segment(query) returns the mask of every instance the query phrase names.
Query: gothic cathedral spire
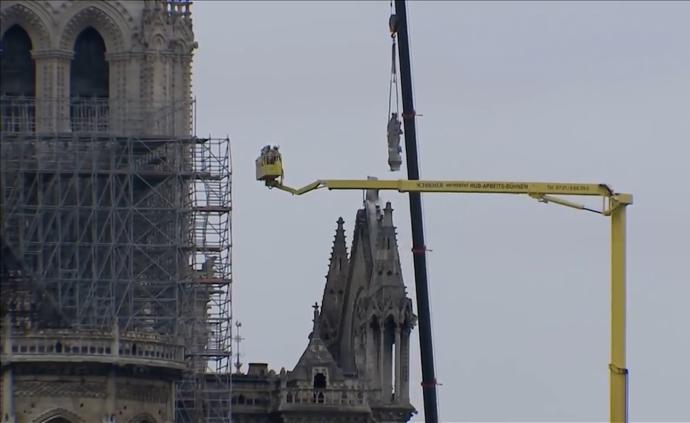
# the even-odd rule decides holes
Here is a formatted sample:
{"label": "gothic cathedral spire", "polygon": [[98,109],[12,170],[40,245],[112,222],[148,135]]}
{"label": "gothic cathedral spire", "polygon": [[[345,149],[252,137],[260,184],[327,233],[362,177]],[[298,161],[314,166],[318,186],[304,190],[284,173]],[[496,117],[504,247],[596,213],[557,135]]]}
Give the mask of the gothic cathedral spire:
{"label": "gothic cathedral spire", "polygon": [[320,335],[322,339],[336,359],[338,359],[337,342],[339,335],[340,322],[343,311],[343,300],[347,278],[349,262],[344,227],[344,221],[341,216],[337,221],[337,226],[332,248],[328,272],[326,276],[326,284],[323,294],[321,316],[319,326]]}

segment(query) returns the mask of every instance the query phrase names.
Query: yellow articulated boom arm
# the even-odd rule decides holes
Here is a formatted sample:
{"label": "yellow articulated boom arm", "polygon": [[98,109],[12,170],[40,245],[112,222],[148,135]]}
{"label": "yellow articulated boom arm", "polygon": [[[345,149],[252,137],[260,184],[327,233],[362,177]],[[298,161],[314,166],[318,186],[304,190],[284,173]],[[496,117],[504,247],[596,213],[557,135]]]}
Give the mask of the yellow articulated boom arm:
{"label": "yellow articulated boom arm", "polygon": [[[597,196],[608,198],[619,196],[612,189],[605,184],[580,183],[532,182],[498,181],[436,180],[388,180],[368,179],[364,180],[334,179],[318,180],[300,188],[293,188],[283,184],[283,176],[282,159],[277,151],[272,151],[267,145],[257,160],[257,180],[264,181],[269,188],[276,188],[290,193],[294,195],[301,195],[317,189],[325,188],[331,190],[391,190],[400,192],[451,193],[526,194],[545,202],[552,202],[576,208],[585,208],[574,203],[550,197],[552,195]],[[277,154],[277,160],[270,155]]]}
{"label": "yellow articulated boom arm", "polygon": [[265,181],[268,187],[275,188],[298,195],[322,188],[326,188],[330,190],[393,190],[401,192],[476,193],[549,195],[576,195],[610,197],[616,195],[606,184],[575,183],[525,182],[485,181],[425,180],[379,180],[375,179],[361,180],[335,180],[319,180],[300,188],[291,188],[275,181]]}
{"label": "yellow articulated boom arm", "polygon": [[[266,185],[270,188],[275,188],[296,195],[301,195],[318,189],[325,188],[329,190],[389,190],[401,192],[448,193],[505,194],[525,194],[541,202],[558,204],[564,206],[602,214],[608,216],[618,206],[632,204],[632,196],[628,194],[622,194],[616,193],[605,184],[579,183],[529,182],[483,181],[421,180],[378,180],[374,179],[360,180],[318,180],[300,188],[294,188],[284,185],[276,180],[265,180]],[[586,207],[581,204],[554,197],[552,195],[581,196],[597,196],[609,200],[609,204],[602,210],[598,210]]]}

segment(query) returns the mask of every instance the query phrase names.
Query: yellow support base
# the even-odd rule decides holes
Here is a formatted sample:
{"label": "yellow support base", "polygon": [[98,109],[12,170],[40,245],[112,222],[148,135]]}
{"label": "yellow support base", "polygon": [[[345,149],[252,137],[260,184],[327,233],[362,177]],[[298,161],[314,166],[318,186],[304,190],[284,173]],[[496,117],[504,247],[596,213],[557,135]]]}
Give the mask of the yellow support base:
{"label": "yellow support base", "polygon": [[626,367],[626,206],[632,203],[632,195],[619,195],[611,198],[610,210],[611,222],[611,350],[610,379],[610,422],[615,423],[628,423],[627,411],[628,387],[628,371]]}
{"label": "yellow support base", "polygon": [[609,367],[610,371],[610,423],[627,423],[628,421],[627,411],[628,407],[627,401],[628,389],[628,370],[619,368],[610,363]]}

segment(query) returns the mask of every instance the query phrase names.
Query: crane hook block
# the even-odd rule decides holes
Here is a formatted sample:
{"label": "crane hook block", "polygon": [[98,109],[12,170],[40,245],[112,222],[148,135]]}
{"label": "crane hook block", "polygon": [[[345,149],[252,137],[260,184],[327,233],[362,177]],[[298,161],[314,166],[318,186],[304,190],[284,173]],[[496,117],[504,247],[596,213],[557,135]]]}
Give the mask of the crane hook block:
{"label": "crane hook block", "polygon": [[398,118],[397,113],[392,113],[389,121],[387,127],[388,151],[388,163],[391,171],[396,171],[400,170],[401,162],[402,164],[401,155],[402,149],[400,145],[402,130],[401,126],[402,124]]}
{"label": "crane hook block", "polygon": [[389,20],[389,28],[391,35],[391,37],[395,37],[395,36],[397,32],[398,22],[398,18],[396,14],[391,14]]}
{"label": "crane hook block", "polygon": [[276,182],[280,178],[279,183],[282,183],[283,174],[282,159],[278,146],[273,146],[267,145],[262,148],[259,156],[256,160],[256,180],[265,181],[268,185]]}

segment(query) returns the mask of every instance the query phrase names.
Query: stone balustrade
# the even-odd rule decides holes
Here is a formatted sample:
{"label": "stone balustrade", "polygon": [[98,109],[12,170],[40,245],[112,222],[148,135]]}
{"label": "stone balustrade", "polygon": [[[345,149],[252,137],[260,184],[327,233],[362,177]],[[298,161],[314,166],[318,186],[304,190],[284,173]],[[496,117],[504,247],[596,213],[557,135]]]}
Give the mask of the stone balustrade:
{"label": "stone balustrade", "polygon": [[117,339],[110,334],[81,333],[77,331],[69,333],[59,333],[62,331],[43,331],[25,335],[21,334],[15,334],[5,340],[2,358],[3,365],[13,362],[37,362],[46,361],[75,362],[102,362],[122,364],[130,364],[184,369],[184,346],[151,337],[134,334],[129,336],[123,335]]}
{"label": "stone balustrade", "polygon": [[281,406],[286,405],[305,405],[310,404],[320,406],[334,406],[341,407],[364,406],[368,406],[367,396],[363,389],[345,388],[311,389],[305,388],[288,388],[281,393]]}
{"label": "stone balustrade", "polygon": [[125,136],[133,135],[180,136],[189,136],[194,122],[194,100],[147,102],[136,100],[108,98],[41,98],[21,96],[0,96],[0,132],[4,134],[13,133],[74,133],[103,134]]}

